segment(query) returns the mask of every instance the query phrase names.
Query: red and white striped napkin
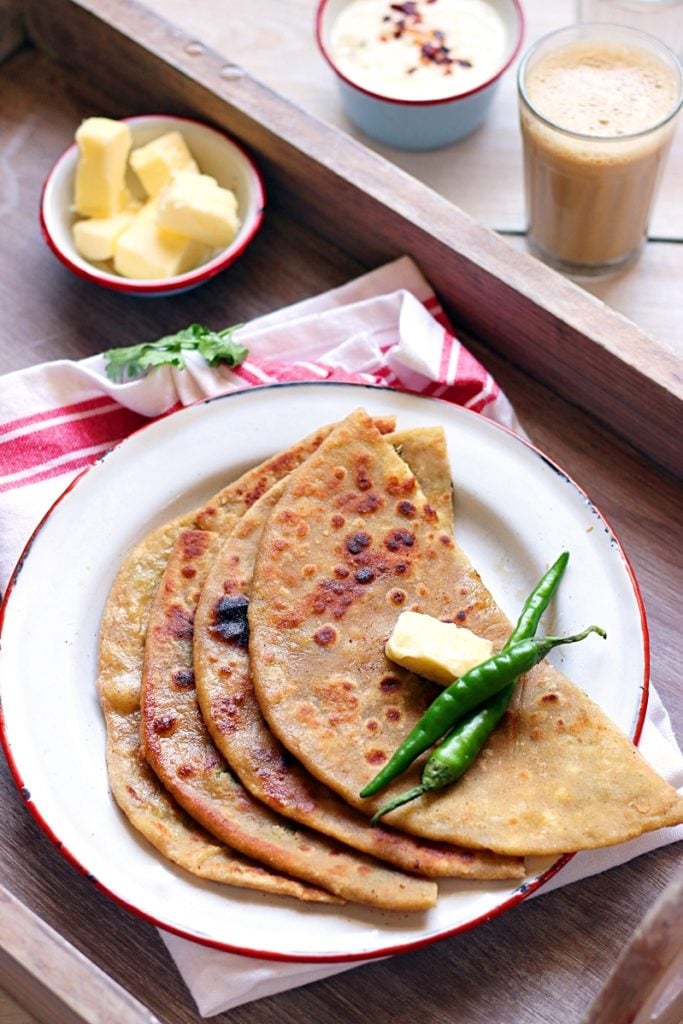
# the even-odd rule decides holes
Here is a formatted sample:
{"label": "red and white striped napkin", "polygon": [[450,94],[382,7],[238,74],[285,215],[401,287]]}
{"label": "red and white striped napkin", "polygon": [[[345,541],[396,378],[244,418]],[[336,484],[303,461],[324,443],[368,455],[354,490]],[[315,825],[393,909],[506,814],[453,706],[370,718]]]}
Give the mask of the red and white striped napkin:
{"label": "red and white striped napkin", "polygon": [[[141,380],[115,385],[107,379],[102,355],[76,362],[61,360],[0,377],[0,592],[4,588],[34,526],[78,473],[140,426],[177,408],[221,393],[280,381],[333,380],[378,384],[439,397],[472,409],[522,433],[510,404],[488,372],[454,336],[433,291],[412,261],[404,257],[341,287],[250,322],[235,335],[250,351],[241,367],[210,369],[196,352],[187,354],[185,371],[163,366]],[[203,1017],[217,1014],[235,1006],[322,978],[360,964],[296,964],[254,960],[213,950],[169,934],[161,934]],[[655,832],[622,846],[576,856],[540,893],[604,870],[683,836],[683,827]],[[639,748],[657,770],[675,786],[683,786],[683,762],[666,713],[653,689]]]}
{"label": "red and white striped napkin", "polygon": [[186,370],[162,366],[143,379],[117,385],[107,379],[102,355],[76,362],[61,360],[19,371],[0,378],[0,586],[2,590],[35,524],[74,477],[99,456],[143,424],[178,407],[225,392],[282,381],[315,380],[355,381],[390,386],[444,398],[485,414],[509,426],[516,427],[513,410],[491,376],[450,331],[435,294],[411,260],[402,258],[339,288],[259,318],[240,329],[234,336],[250,350],[247,360],[240,367],[210,369],[199,354],[186,353]]}

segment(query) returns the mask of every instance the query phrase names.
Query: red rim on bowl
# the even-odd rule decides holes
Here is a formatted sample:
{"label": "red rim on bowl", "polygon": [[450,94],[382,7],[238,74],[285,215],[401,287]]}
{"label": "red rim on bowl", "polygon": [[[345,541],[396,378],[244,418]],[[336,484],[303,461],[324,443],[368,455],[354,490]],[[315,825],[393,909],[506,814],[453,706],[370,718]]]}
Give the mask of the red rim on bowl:
{"label": "red rim on bowl", "polygon": [[340,71],[329,51],[324,38],[323,21],[330,0],[320,0],[316,13],[316,38],[320,52],[335,75],[349,87],[373,99],[401,106],[418,107],[430,107],[448,103],[471,96],[487,88],[497,81],[511,65],[517,56],[521,47],[525,28],[524,14],[519,0],[511,0],[517,15],[517,34],[511,50],[504,63],[489,79],[472,89],[433,99],[411,99],[388,96],[369,89],[359,84]]}
{"label": "red rim on bowl", "polygon": [[227,142],[244,159],[253,181],[255,213],[248,222],[247,230],[228,247],[207,262],[186,273],[169,278],[143,280],[128,278],[87,266],[87,260],[77,261],[59,245],[50,229],[49,203],[51,190],[64,164],[73,158],[77,150],[77,143],[73,142],[57,161],[45,180],[41,194],[39,215],[42,234],[49,247],[57,258],[76,275],[115,292],[144,295],[160,295],[187,290],[195,287],[215,276],[236,261],[257,234],[262,224],[266,200],[264,181],[260,171],[253,159],[241,144],[214,126],[180,115],[149,114],[120,119],[125,123],[137,125],[158,120],[165,120],[196,126],[207,132],[215,134],[223,143]]}

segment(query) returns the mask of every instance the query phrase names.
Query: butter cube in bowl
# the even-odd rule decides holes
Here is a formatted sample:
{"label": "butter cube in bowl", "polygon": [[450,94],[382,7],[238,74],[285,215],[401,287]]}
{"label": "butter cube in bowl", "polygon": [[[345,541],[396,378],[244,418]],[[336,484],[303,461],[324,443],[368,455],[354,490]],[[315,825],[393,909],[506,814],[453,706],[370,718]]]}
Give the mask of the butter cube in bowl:
{"label": "butter cube in bowl", "polygon": [[76,130],[74,144],[61,156],[46,179],[41,200],[41,226],[45,240],[63,264],[79,276],[111,290],[138,296],[164,296],[195,288],[232,264],[252,241],[262,222],[266,194],[258,167],[239,144],[214,127],[187,118],[164,115],[144,115],[118,121],[103,117],[86,118]]}

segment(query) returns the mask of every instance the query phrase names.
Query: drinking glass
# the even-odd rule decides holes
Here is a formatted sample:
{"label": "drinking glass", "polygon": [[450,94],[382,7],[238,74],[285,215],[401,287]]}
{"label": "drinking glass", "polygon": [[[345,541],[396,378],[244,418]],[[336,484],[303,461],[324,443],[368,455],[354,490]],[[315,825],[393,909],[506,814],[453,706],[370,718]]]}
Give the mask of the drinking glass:
{"label": "drinking glass", "polygon": [[567,273],[594,275],[608,272],[635,258],[644,241],[661,173],[683,99],[683,77],[678,59],[661,41],[643,32],[623,26],[594,23],[567,27],[548,35],[531,47],[520,64],[518,79],[521,129],[523,140],[529,249],[548,263]]}

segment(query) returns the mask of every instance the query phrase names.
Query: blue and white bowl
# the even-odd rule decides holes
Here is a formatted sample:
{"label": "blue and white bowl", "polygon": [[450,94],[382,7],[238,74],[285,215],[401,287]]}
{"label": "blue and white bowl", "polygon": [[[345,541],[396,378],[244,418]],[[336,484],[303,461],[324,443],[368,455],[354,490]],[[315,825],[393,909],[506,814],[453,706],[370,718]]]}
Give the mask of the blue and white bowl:
{"label": "blue and white bowl", "polygon": [[503,21],[506,42],[500,65],[492,76],[475,88],[438,99],[396,99],[367,89],[353,81],[339,69],[335,61],[330,43],[334,23],[350,0],[320,0],[317,11],[316,32],[320,51],[336,76],[345,113],[354,125],[370,138],[387,145],[406,150],[426,150],[440,148],[464,138],[476,130],[485,121],[502,76],[512,63],[520,49],[524,30],[524,18],[519,0],[487,0]]}

